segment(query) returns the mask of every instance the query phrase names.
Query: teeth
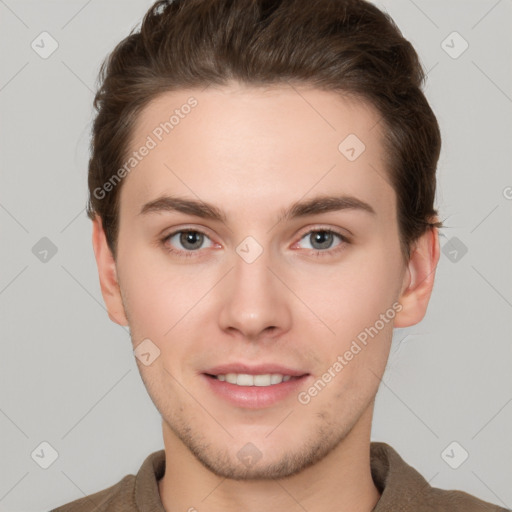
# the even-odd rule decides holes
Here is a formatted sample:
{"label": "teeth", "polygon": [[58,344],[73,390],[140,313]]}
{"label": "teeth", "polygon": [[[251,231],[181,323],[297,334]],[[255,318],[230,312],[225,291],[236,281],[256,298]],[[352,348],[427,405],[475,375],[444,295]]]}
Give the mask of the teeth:
{"label": "teeth", "polygon": [[261,386],[261,387],[273,385],[290,380],[291,376],[287,375],[286,376],[279,374],[265,374],[257,375],[228,373],[224,375],[223,374],[215,376],[218,380],[241,386]]}

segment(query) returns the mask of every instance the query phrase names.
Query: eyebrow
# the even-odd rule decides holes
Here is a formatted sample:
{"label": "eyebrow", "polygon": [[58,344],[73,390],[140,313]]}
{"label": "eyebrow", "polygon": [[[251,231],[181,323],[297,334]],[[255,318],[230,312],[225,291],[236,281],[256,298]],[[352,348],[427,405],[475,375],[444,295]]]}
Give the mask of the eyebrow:
{"label": "eyebrow", "polygon": [[[288,208],[281,210],[277,222],[318,214],[334,211],[351,210],[365,212],[376,216],[374,208],[369,204],[353,196],[344,195],[340,196],[324,195],[311,198],[305,201],[298,201],[294,203]],[[225,213],[214,205],[201,201],[174,196],[162,196],[143,205],[139,215],[145,215],[150,213],[169,212],[179,212],[207,219],[223,222],[227,221]]]}

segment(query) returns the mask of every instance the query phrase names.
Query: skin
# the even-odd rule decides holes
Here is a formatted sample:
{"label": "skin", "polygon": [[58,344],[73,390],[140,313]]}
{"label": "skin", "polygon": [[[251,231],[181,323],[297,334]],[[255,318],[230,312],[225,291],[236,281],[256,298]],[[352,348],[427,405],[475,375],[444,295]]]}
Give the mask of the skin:
{"label": "skin", "polygon": [[[415,243],[409,262],[401,258],[396,210],[396,195],[386,178],[378,112],[361,101],[314,89],[291,87],[254,88],[232,83],[225,87],[169,92],[152,101],[138,118],[131,149],[139,149],[153,129],[193,95],[199,103],[127,176],[122,186],[117,262],[109,251],[99,217],[93,223],[93,244],[103,296],[112,322],[130,326],[133,348],[148,337],[161,353],[148,367],[137,361],[141,377],[162,418],[167,467],[158,487],[166,512],[194,509],[211,512],[247,510],[371,511],[381,497],[371,478],[369,456],[371,425],[375,396],[388,359],[393,328],[414,325],[424,317],[432,290],[439,253],[438,230],[429,230]],[[302,389],[307,390],[346,351],[359,333],[373,324],[396,302],[403,308],[307,405],[300,404],[295,393],[273,406],[253,410],[234,406],[211,392],[199,375],[210,367],[229,362],[274,362],[310,373]],[[355,210],[334,211],[278,222],[280,211],[297,201],[324,194],[350,194],[372,205],[375,215]],[[138,215],[143,205],[166,193],[212,203],[225,212],[226,223],[171,211]],[[347,134],[356,134],[365,144],[366,150],[352,163],[337,148]],[[235,250],[247,236],[252,236],[264,251],[249,264]],[[184,228],[201,230],[207,234],[194,245],[180,243],[179,235],[162,242],[162,238]],[[311,230],[334,229],[351,238],[349,244],[334,236],[330,245],[316,243]],[[248,468],[236,455],[250,441],[262,453],[259,461]],[[171,253],[168,248],[193,254],[190,258]]]}

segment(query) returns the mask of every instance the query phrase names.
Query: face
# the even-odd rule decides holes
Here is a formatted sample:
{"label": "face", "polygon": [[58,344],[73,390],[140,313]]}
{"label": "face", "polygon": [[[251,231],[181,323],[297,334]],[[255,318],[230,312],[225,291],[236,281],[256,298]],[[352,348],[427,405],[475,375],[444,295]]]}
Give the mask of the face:
{"label": "face", "polygon": [[[165,437],[184,446],[216,475],[238,479],[276,478],[294,474],[329,455],[351,431],[369,432],[372,404],[389,354],[393,325],[400,317],[402,293],[411,278],[400,252],[395,193],[387,181],[378,113],[362,102],[315,89],[249,88],[234,84],[224,88],[170,92],[154,100],[139,117],[130,150],[152,146],[126,177],[121,192],[118,254],[115,270],[120,289],[121,313],[112,319],[129,325],[134,348],[146,354],[144,363],[136,359],[143,381],[163,420]],[[177,108],[177,116],[167,134],[163,124]],[[115,294],[106,300],[112,312]]]}

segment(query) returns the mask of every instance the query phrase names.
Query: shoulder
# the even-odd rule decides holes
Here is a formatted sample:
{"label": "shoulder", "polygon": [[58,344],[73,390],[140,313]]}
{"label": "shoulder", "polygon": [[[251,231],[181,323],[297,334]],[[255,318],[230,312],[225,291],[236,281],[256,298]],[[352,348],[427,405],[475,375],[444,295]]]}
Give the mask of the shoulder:
{"label": "shoulder", "polygon": [[67,504],[61,506],[50,511],[51,512],[108,512],[137,510],[135,503],[134,493],[135,485],[135,476],[131,474],[126,476],[116,484],[103,490],[76,500]]}
{"label": "shoulder", "polygon": [[507,512],[507,509],[498,506],[498,505],[487,502],[465,492],[457,490],[446,490],[430,487],[422,497],[427,508],[424,510],[429,510],[443,512],[495,512]]}
{"label": "shoulder", "polygon": [[158,481],[163,475],[165,471],[165,450],[159,450],[148,455],[136,475],[130,474],[121,479],[118,483],[107,488],[51,510],[50,512],[136,512],[140,510],[150,510],[154,512],[165,512],[161,503],[158,487]]}
{"label": "shoulder", "polygon": [[403,512],[511,512],[509,510],[482,500],[465,492],[457,490],[446,490],[432,487],[416,469],[406,463],[390,445],[380,442],[372,442],[370,450],[372,477],[376,486],[382,495],[373,512],[386,512],[399,510]]}

